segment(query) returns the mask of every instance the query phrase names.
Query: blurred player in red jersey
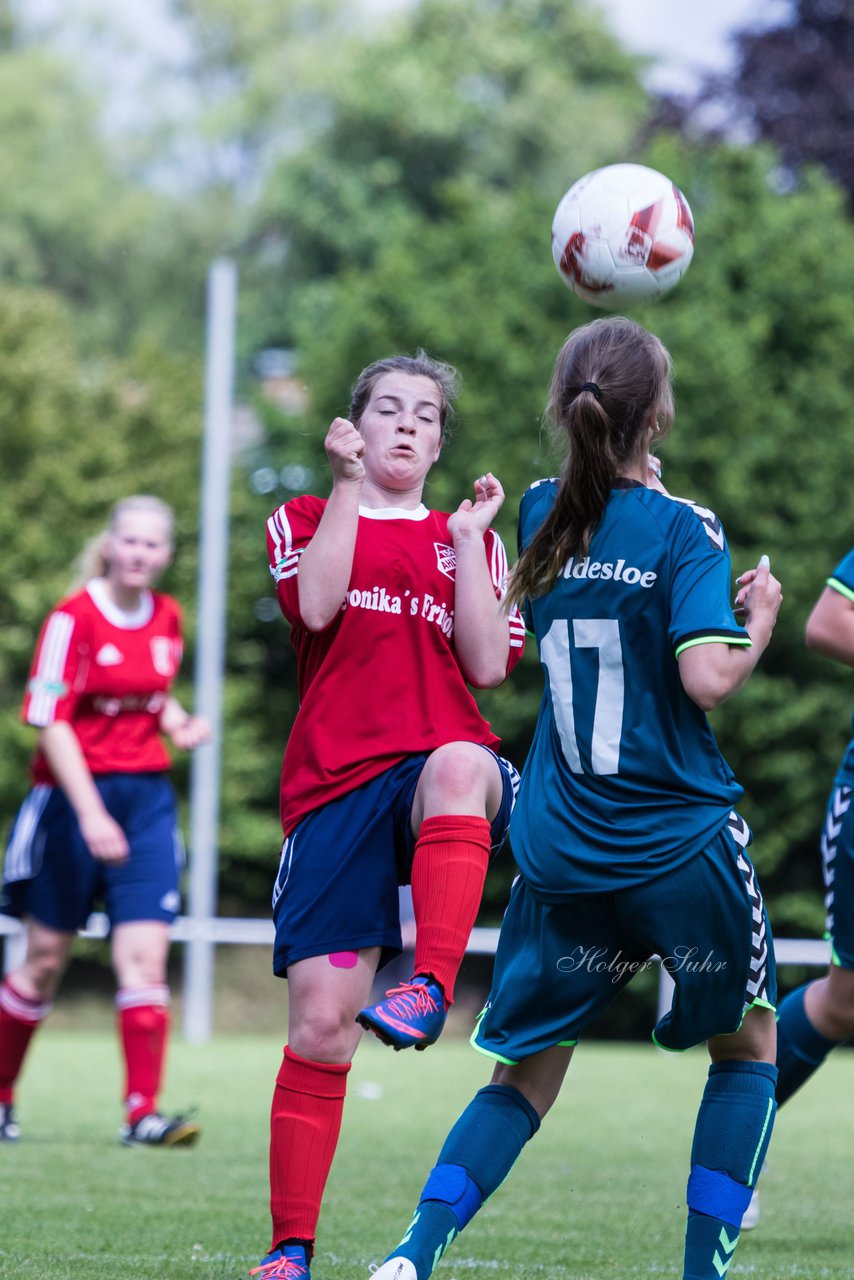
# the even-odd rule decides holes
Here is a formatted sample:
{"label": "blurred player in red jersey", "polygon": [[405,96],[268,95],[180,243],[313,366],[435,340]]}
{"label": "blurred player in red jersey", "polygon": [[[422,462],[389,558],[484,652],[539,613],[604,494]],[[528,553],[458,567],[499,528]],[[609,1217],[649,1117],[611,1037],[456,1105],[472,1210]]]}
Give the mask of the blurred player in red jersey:
{"label": "blurred player in red jersey", "polygon": [[[298,659],[300,706],[285,752],[280,801],[285,841],[274,892],[275,972],[289,980],[288,1040],[273,1099],[270,1154],[272,1249],[254,1273],[264,1279],[306,1280],[322,1196],[337,1142],[350,1063],[362,1032],[356,1020],[396,1048],[426,1048],[439,1036],[480,901],[489,854],[504,838],[518,781],[514,768],[496,754],[498,740],[480,714],[469,687],[498,686],[522,654],[525,628],[519,613],[501,611],[507,554],[491,526],[505,495],[491,474],[476,480],[473,494],[451,515],[430,510],[421,502],[426,478],[440,454],[456,382],[455,370],[421,353],[380,360],[362,372],[353,390],[349,419],[335,418],[324,442],[334,478],[329,499],[304,496],[284,504],[267,521],[271,569]],[[375,971],[401,950],[397,884],[411,880],[417,934],[413,979],[366,1009]]]}
{"label": "blurred player in red jersey", "polygon": [[0,1138],[18,1138],[12,1095],[30,1039],[48,1011],[67,964],[75,933],[85,922],[96,900],[103,902],[111,924],[112,959],[118,986],[116,1001],[126,1071],[125,1122],[119,1134],[126,1145],[169,1146],[192,1144],[199,1127],[182,1117],[163,1117],[157,1109],[169,1027],[169,992],[166,982],[168,927],[177,914],[182,851],[173,791],[166,775],[170,762],[161,734],[180,749],[192,749],[210,737],[206,721],[186,713],[169,691],[182,659],[181,618],[178,602],[149,588],[172,556],[173,514],[158,498],[140,495],[117,502],[107,531],[84,554],[84,588],[62,601],[48,617],[39,636],[21,718],[40,729],[30,789],[10,834],[5,863],[2,909],[27,921],[27,958],[0,985]]}

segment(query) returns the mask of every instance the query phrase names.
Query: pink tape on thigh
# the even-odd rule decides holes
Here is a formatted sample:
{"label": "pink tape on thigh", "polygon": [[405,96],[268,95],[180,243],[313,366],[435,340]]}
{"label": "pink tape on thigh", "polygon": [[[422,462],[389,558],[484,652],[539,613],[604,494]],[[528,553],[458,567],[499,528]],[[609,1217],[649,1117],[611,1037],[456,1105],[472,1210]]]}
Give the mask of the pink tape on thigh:
{"label": "pink tape on thigh", "polygon": [[344,969],[350,969],[356,966],[358,959],[358,952],[350,950],[330,954],[328,958],[330,963],[334,967]]}

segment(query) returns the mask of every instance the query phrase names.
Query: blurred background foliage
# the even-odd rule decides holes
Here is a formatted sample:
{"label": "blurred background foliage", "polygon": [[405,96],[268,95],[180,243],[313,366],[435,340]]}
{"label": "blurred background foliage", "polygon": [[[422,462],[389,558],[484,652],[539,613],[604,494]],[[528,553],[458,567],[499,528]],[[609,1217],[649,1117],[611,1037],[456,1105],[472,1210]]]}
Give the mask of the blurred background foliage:
{"label": "blurred background foliage", "polygon": [[[279,841],[277,798],[281,754],[296,707],[295,662],[273,599],[265,558],[264,519],[275,505],[303,489],[326,493],[322,438],[361,367],[381,355],[422,346],[460,367],[464,381],[455,435],[428,486],[431,505],[453,508],[484,469],[500,475],[509,496],[498,526],[512,552],[519,493],[556,465],[541,416],[553,357],[567,332],[595,314],[561,285],[549,253],[550,218],[563,191],[587,169],[628,159],[663,169],[689,197],[698,242],[691,272],[670,297],[632,313],[661,336],[674,357],[678,423],[662,454],[669,489],[714,508],[726,527],[737,573],[767,551],[786,595],[773,644],[747,689],[713,715],[721,746],[746,791],[742,808],[756,835],[753,850],[778,935],[815,935],[823,928],[817,839],[826,795],[850,729],[851,676],[803,648],[803,623],[827,576],[852,543],[848,488],[854,464],[854,231],[849,210],[854,177],[851,98],[825,91],[851,62],[854,3],[799,0],[777,28],[739,35],[732,75],[704,84],[694,100],[653,97],[643,86],[643,62],[620,48],[599,14],[580,0],[428,0],[386,15],[329,0],[171,0],[168,11],[182,56],[147,66],[144,102],[118,112],[114,88],[81,51],[93,47],[114,70],[129,55],[119,26],[102,21],[89,29],[71,5],[37,24],[21,2],[0,0],[0,378],[3,559],[0,563],[0,809],[6,827],[23,795],[32,736],[16,719],[35,633],[44,614],[72,583],[74,558],[119,495],[153,489],[178,508],[178,557],[165,585],[186,605],[190,643],[181,696],[190,700],[195,607],[205,274],[212,257],[229,253],[240,265],[239,412],[235,423],[219,905],[224,914],[265,914]],[[511,681],[480,699],[511,757],[522,764],[536,717],[542,678],[532,651]],[[499,920],[513,868],[507,851],[491,871],[481,923]]]}

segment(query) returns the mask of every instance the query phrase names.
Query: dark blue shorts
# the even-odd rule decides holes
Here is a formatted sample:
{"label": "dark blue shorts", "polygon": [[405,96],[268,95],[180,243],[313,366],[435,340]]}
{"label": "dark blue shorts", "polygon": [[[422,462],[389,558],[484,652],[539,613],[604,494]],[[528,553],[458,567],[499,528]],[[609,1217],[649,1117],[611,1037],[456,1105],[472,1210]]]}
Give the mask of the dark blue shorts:
{"label": "dark blue shorts", "polygon": [[572,1045],[656,952],[676,984],[672,1007],[658,1022],[652,1037],[663,1048],[681,1051],[719,1034],[736,1032],[751,1005],[776,1006],[776,982],[772,938],[754,870],[744,851],[750,836],[743,820],[732,814],[730,822],[701,853],[681,866],[642,885],[606,893],[579,894],[557,905],[537,900],[520,877],[514,885],[501,931],[490,998],[471,1039],[475,1048],[500,1061],[515,1064],[553,1045]]}
{"label": "dark blue shorts", "polygon": [[140,920],[173,921],[180,907],[178,885],[183,863],[183,846],[177,824],[174,790],[165,774],[159,773],[96,775],[94,780],[108,812],[122,828],[130,846],[130,857],[122,864],[107,864],[94,858],[82,838],[77,819],[62,789],[38,784],[27,796],[18,812],[7,846],[0,910],[10,915],[31,917],[48,928],[71,933],[82,927],[95,906],[103,906],[112,926]]}
{"label": "dark blue shorts", "polygon": [[[288,965],[309,957],[378,946],[381,950],[380,968],[401,952],[398,885],[408,882],[415,844],[410,821],[415,791],[429,752],[407,758],[362,786],[312,812],[285,838],[272,900],[276,934],[273,961],[274,973],[285,978]],[[492,825],[493,853],[504,842],[519,780],[511,763],[496,756],[503,778],[502,802]]]}
{"label": "dark blue shorts", "polygon": [[833,962],[846,969],[854,970],[854,806],[851,802],[854,789],[839,776],[827,801],[824,826],[820,843],[825,887],[826,935],[831,941]]}

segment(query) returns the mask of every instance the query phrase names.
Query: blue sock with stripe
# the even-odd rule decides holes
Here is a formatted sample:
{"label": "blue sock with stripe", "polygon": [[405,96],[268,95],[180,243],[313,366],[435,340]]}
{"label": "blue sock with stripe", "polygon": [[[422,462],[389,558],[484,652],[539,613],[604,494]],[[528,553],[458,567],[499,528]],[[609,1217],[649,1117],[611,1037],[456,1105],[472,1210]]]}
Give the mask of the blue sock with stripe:
{"label": "blue sock with stripe", "polygon": [[538,1130],[541,1121],[535,1109],[518,1090],[506,1085],[489,1085],[479,1091],[449,1133],[422,1192],[417,1209],[402,1241],[388,1257],[407,1257],[415,1266],[418,1280],[426,1280],[448,1246],[507,1176],[525,1144]]}
{"label": "blue sock with stripe", "polygon": [[779,1076],[776,1093],[778,1105],[782,1105],[821,1065],[830,1051],[840,1042],[829,1040],[816,1029],[808,1017],[805,1007],[805,994],[810,983],[788,994],[780,1005],[777,1017],[777,1034],[778,1038],[777,1061]]}
{"label": "blue sock with stripe", "polygon": [[688,1217],[685,1246],[684,1280],[720,1280],[727,1272],[738,1240],[742,1216],[750,1200],[770,1141],[776,1109],[775,1090],[778,1069],[768,1062],[728,1061],[712,1064],[697,1118],[691,1156],[691,1170],[687,1191]]}

